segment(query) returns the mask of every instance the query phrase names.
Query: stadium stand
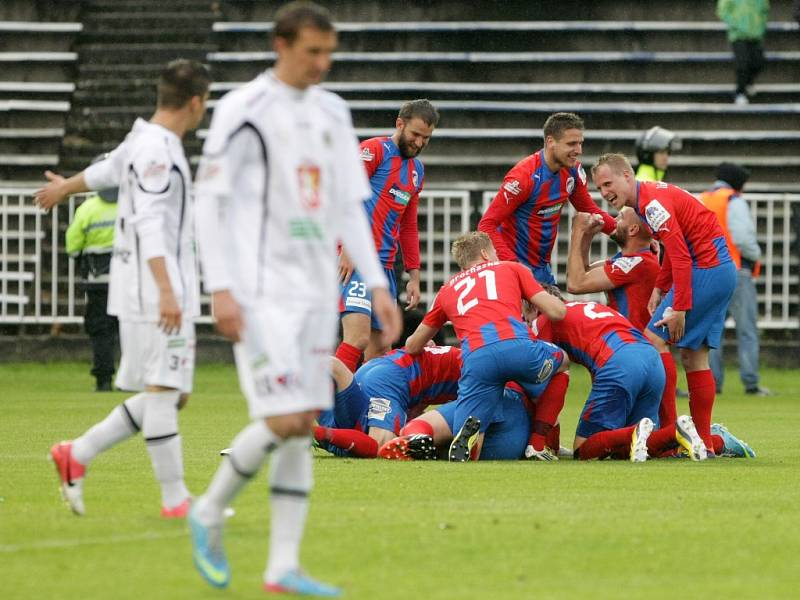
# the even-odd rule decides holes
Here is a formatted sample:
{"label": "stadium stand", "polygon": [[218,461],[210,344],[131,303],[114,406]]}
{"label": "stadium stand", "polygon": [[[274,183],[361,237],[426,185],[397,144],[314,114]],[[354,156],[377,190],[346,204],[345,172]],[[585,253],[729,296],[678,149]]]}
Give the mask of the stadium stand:
{"label": "stadium stand", "polygon": [[[610,0],[571,4],[549,0],[464,3],[460,0],[355,1],[317,0],[332,9],[338,23],[340,46],[326,86],[350,102],[358,134],[363,138],[390,132],[399,103],[409,98],[428,97],[442,109],[442,121],[425,156],[427,188],[420,210],[423,256],[428,257],[427,288],[450,272],[447,251],[450,237],[469,226],[510,165],[540,146],[542,121],[556,109],[580,112],[587,124],[584,165],[606,151],[632,152],[639,132],[655,124],[675,130],[683,141],[682,151],[671,158],[669,180],[696,192],[708,186],[714,166],[724,158],[747,165],[754,173],[748,188],[762,243],[769,245],[773,264],[758,292],[770,327],[797,321],[798,289],[796,235],[791,222],[800,212],[800,186],[796,176],[800,148],[800,57],[798,24],[791,18],[791,0],[773,0],[766,40],[767,67],[757,82],[754,102],[743,107],[733,105],[733,64],[724,26],[714,15],[714,3],[644,1],[624,4]],[[155,100],[154,80],[164,63],[180,56],[207,60],[213,71],[212,99],[218,98],[272,63],[268,35],[279,0],[92,0],[59,2],[7,0],[0,4],[0,174],[4,180],[38,182],[45,166],[70,174],[85,166],[93,156],[116,145],[137,116],[148,116]],[[54,264],[38,265],[44,279],[55,271],[53,282],[41,280],[43,302],[68,295],[70,306],[49,310],[67,323],[76,316],[68,262],[51,247],[72,209],[62,208],[37,252],[35,234],[15,256],[45,255]],[[2,232],[11,249],[20,222],[26,228],[50,228],[48,220],[34,222],[33,215],[16,216],[18,197],[5,195],[0,209],[7,212]],[[6,289],[35,305],[31,282],[14,278],[35,263],[22,260],[0,269]],[[187,152],[196,164],[205,130],[187,139]],[[562,234],[555,256],[565,255],[567,238]]]}

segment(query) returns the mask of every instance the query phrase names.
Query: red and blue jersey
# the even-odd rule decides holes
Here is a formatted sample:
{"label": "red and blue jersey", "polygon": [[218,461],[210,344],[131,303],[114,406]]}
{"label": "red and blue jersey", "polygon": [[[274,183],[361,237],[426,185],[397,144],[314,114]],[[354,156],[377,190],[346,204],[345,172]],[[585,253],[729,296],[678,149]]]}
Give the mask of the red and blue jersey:
{"label": "red and blue jersey", "polygon": [[419,194],[424,184],[424,166],[417,158],[407,159],[402,156],[398,147],[390,137],[380,137],[366,140],[361,143],[361,159],[366,169],[372,193],[370,198],[364,204],[371,227],[377,253],[385,269],[393,269],[399,242],[406,270],[418,269],[420,265],[417,214]]}
{"label": "red and blue jersey", "polygon": [[468,354],[483,346],[507,339],[534,339],[531,331],[521,318],[522,310],[522,299],[528,299],[543,291],[529,270],[518,263],[503,261],[481,263],[457,274],[442,286],[422,323],[437,330],[450,320],[461,343],[462,356],[465,360]]}
{"label": "red and blue jersey", "polygon": [[617,350],[628,344],[641,343],[651,346],[642,333],[637,329],[622,315],[608,307],[594,302],[568,302],[566,316],[562,321],[551,321],[544,315],[540,315],[533,324],[533,330],[539,339],[552,342],[566,351],[573,362],[577,362],[585,366],[593,376],[604,366]]}
{"label": "red and blue jersey", "polygon": [[723,231],[714,213],[704,206],[700,200],[681,188],[662,182],[637,182],[637,196],[634,209],[650,230],[654,238],[663,242],[666,252],[655,286],[666,292],[674,284],[674,310],[686,311],[692,308],[692,268],[708,269],[731,261]]}
{"label": "red and blue jersey", "polygon": [[632,254],[624,254],[620,252],[605,261],[603,267],[606,274],[615,287],[607,291],[608,305],[623,315],[640,331],[644,331],[650,320],[650,314],[647,307],[660,267],[657,257],[648,246]]}
{"label": "red and blue jersey", "polygon": [[401,369],[409,391],[409,407],[417,406],[421,408],[430,405],[444,404],[456,399],[458,390],[458,383],[461,373],[461,349],[450,346],[427,346],[419,355],[412,355],[406,352],[403,348],[397,349],[375,360],[389,361]]}
{"label": "red and blue jersey", "polygon": [[489,234],[500,260],[517,261],[531,268],[549,265],[552,249],[555,243],[561,212],[568,200],[578,211],[604,215],[604,233],[611,234],[615,228],[615,220],[593,202],[588,191],[585,171],[579,163],[573,168],[562,168],[555,172],[549,169],[544,158],[544,149],[517,163],[506,175],[500,189],[480,221],[478,229]]}

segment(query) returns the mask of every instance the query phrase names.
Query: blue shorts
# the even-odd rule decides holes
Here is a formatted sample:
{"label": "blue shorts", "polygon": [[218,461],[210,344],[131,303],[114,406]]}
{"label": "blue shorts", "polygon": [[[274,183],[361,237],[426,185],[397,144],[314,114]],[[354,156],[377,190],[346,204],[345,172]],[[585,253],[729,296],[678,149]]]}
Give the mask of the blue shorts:
{"label": "blue shorts", "polygon": [[650,343],[630,343],[616,351],[606,364],[597,371],[594,377],[591,391],[579,419],[576,435],[586,438],[601,431],[612,430],[635,424],[644,417],[649,417],[658,427],[658,411],[665,384],[665,374],[662,361],[656,349]]}
{"label": "blue shorts", "polygon": [[[372,329],[383,330],[377,318],[372,314],[371,301],[371,293],[357,271],[353,271],[351,278],[346,285],[340,286],[340,314],[353,313],[359,313],[371,316],[371,325]],[[389,282],[389,292],[392,298],[397,298],[397,284],[394,271],[390,269],[384,269],[384,272]]]}
{"label": "blue shorts", "polygon": [[[495,415],[495,419],[486,430],[479,460],[517,460],[523,457],[531,431],[530,420],[522,396],[519,392],[505,388],[501,404],[501,410]],[[451,402],[435,409],[441,414],[452,430],[455,416],[455,403]]]}
{"label": "blue shorts", "polygon": [[369,399],[354,378],[349,386],[340,392],[336,392],[333,408],[321,412],[316,421],[323,427],[347,429],[357,428],[361,425],[362,431],[367,422],[363,418],[368,409]]}
{"label": "blue shorts", "polygon": [[355,378],[367,400],[367,406],[363,416],[365,431],[372,427],[388,430],[398,434],[400,430],[406,423],[408,410],[410,406],[409,385],[402,368],[387,360],[374,360],[368,362],[356,372]]}
{"label": "blue shorts", "polygon": [[[729,303],[735,290],[737,281],[737,271],[733,262],[727,262],[712,268],[704,269],[692,268],[692,309],[686,312],[685,332],[683,338],[675,344],[679,348],[698,349],[703,346],[719,348]],[[673,306],[674,300],[674,284],[661,302],[652,317],[647,328],[666,341],[669,341],[669,333],[666,327],[655,327],[654,323],[662,319],[665,308]]]}
{"label": "blue shorts", "polygon": [[462,374],[459,384],[458,398],[455,402],[454,433],[458,432],[468,417],[473,416],[481,420],[480,431],[484,432],[495,418],[496,411],[501,410],[501,401],[506,383],[510,381],[516,381],[527,389],[532,386],[544,387],[561,366],[565,356],[562,350],[549,342],[527,339],[508,339],[483,346],[468,354],[463,361]]}

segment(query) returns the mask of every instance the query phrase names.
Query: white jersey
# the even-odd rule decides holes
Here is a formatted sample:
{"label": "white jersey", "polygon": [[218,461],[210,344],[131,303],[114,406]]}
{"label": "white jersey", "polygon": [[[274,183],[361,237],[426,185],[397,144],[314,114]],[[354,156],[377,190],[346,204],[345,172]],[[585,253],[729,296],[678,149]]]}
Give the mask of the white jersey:
{"label": "white jersey", "polygon": [[377,257],[361,203],[370,193],[349,111],[343,99],[314,85],[302,91],[284,84],[269,71],[222,98],[216,106],[197,177],[198,241],[206,291],[230,290],[238,302],[246,308],[278,303],[288,308],[298,302],[314,302],[333,309],[338,293],[336,245],[341,239],[369,288],[388,286]]}
{"label": "white jersey", "polygon": [[108,312],[124,320],[135,321],[158,321],[160,295],[148,263],[151,258],[164,257],[173,292],[185,319],[199,316],[199,293],[194,241],[193,205],[190,172],[181,140],[177,135],[162,126],[138,119],[127,137],[104,161],[93,164],[84,171],[85,182],[92,189],[119,187],[118,206],[113,253],[111,265]]}

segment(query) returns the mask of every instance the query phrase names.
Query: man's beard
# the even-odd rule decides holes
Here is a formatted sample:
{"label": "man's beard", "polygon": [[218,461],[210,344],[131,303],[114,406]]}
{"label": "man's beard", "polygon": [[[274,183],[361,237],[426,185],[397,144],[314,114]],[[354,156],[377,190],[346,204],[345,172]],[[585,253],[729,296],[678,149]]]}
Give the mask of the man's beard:
{"label": "man's beard", "polygon": [[405,158],[413,158],[417,156],[421,150],[417,149],[408,143],[401,135],[399,140],[398,147],[402,156]]}

